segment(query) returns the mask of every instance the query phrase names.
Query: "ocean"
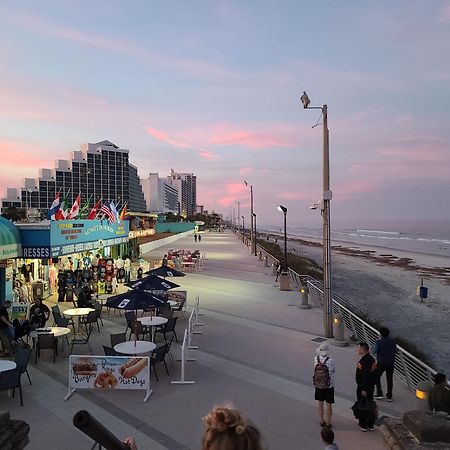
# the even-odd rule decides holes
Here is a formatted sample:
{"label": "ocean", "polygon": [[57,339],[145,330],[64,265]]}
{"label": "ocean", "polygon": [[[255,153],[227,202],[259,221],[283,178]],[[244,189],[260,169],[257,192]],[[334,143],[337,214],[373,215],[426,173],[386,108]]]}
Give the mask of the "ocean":
{"label": "ocean", "polygon": [[[369,222],[361,221],[356,222],[342,221],[332,222],[331,233],[332,245],[363,246],[379,247],[388,250],[396,250],[448,257],[450,258],[450,220],[422,220],[418,221],[373,221]],[[287,227],[288,237],[308,239],[322,242],[322,227],[315,225],[306,227]],[[259,233],[265,230],[275,233],[282,233],[282,229],[277,225],[258,226]]]}

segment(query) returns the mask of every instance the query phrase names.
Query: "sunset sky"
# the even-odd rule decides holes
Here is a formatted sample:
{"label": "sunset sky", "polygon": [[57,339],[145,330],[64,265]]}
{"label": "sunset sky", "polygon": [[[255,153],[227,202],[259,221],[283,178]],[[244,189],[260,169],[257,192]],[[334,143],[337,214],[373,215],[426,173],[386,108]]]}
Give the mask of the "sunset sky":
{"label": "sunset sky", "polygon": [[322,129],[315,127],[321,112],[303,110],[298,98],[305,89],[314,105],[329,105],[332,215],[336,220],[381,219],[450,219],[450,1],[413,0],[365,2],[357,1],[250,0],[242,1],[197,0],[187,1],[5,1],[1,2],[0,24],[0,193],[2,197],[6,187],[20,187],[23,177],[37,177],[39,167],[54,167],[55,159],[64,159],[82,143],[109,140],[130,151],[130,161],[138,167],[141,176],[153,171],[165,176],[173,169],[198,175],[198,203],[228,215],[239,200],[242,214],[248,214],[249,192],[243,181],[253,184],[259,224],[273,224],[282,221],[275,207],[280,203],[288,207],[290,224],[298,225],[319,215],[308,208],[320,199],[322,187]]}

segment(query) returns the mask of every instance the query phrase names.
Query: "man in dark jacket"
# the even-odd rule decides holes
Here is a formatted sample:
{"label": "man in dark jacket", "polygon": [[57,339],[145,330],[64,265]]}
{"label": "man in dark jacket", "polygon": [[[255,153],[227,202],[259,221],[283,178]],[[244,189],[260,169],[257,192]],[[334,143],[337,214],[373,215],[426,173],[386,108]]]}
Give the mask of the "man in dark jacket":
{"label": "man in dark jacket", "polygon": [[376,391],[375,399],[383,399],[383,393],[381,385],[381,378],[384,372],[386,372],[387,391],[386,398],[388,402],[392,401],[393,377],[394,370],[395,356],[397,349],[395,341],[389,337],[389,329],[383,326],[380,330],[381,339],[377,340],[374,350],[377,360],[377,368]]}
{"label": "man in dark jacket", "polygon": [[[357,365],[355,377],[357,385],[357,389],[356,393],[358,402],[359,401],[366,397],[369,404],[373,402],[374,385],[376,380],[376,362],[372,355],[370,355],[368,343],[362,342],[358,344],[358,353],[361,357]],[[375,416],[369,416],[359,418],[359,426],[362,431],[374,431]]]}

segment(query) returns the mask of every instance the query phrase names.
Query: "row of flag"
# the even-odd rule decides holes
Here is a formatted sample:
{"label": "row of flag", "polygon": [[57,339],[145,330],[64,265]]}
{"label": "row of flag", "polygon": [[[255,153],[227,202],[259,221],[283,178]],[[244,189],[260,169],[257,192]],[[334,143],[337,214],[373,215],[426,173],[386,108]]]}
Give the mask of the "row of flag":
{"label": "row of flag", "polygon": [[81,205],[81,196],[79,193],[70,209],[69,208],[70,204],[66,198],[61,199],[60,191],[59,193],[58,191],[47,214],[47,218],[50,220],[62,220],[85,219],[90,220],[107,218],[110,223],[119,223],[125,218],[126,208],[126,202],[119,211],[114,201],[104,202],[100,199],[99,199],[87,214],[89,200],[83,205]]}

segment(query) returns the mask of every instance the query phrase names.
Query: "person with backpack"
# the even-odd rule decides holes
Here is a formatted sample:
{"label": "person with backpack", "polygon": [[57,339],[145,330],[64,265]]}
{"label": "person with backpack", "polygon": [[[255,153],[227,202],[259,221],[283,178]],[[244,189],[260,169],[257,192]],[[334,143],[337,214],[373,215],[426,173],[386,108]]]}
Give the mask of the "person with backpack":
{"label": "person with backpack", "polygon": [[[335,367],[333,359],[329,357],[329,347],[327,343],[322,343],[316,350],[317,355],[314,359],[314,368],[313,383],[315,387],[315,399],[318,403],[318,409],[321,427],[332,427],[331,421],[332,413],[332,405],[334,401],[335,373]],[[324,403],[326,404],[326,408],[324,408]]]}

